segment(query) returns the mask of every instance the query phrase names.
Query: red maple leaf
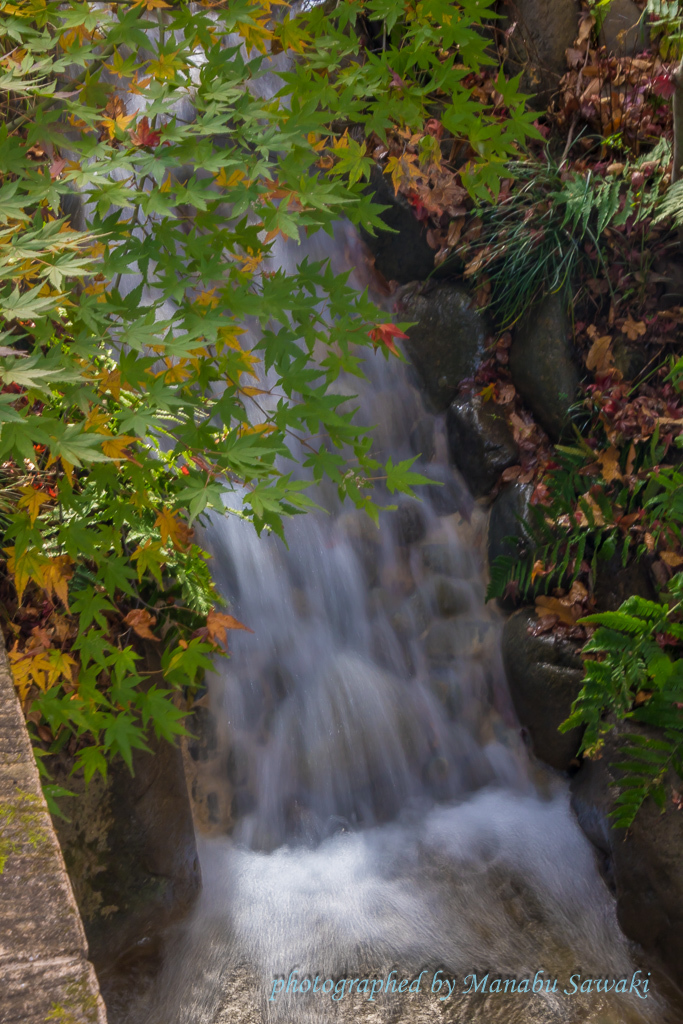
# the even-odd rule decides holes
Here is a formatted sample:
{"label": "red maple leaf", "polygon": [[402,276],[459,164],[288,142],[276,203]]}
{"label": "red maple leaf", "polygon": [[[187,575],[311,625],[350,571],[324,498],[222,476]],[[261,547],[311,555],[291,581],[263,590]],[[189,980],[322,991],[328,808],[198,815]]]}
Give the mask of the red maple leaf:
{"label": "red maple leaf", "polygon": [[666,99],[670,99],[674,95],[676,87],[672,72],[668,71],[656,76],[653,81],[652,88],[654,93]]}
{"label": "red maple leaf", "polygon": [[148,119],[145,115],[138,123],[135,128],[130,133],[132,142],[137,146],[145,146],[153,148],[159,145],[161,138],[159,133],[150,128]]}
{"label": "red maple leaf", "polygon": [[408,335],[400,331],[395,325],[388,323],[378,325],[368,333],[373,343],[373,347],[376,349],[382,344],[395,355],[400,358],[400,354],[395,345],[394,338],[408,339]]}

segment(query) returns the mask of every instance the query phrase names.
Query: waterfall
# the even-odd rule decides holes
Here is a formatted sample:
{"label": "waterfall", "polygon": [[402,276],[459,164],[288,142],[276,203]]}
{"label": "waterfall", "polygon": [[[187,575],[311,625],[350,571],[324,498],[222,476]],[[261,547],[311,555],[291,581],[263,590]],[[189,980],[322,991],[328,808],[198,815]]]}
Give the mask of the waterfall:
{"label": "waterfall", "polygon": [[[657,994],[622,990],[649,975],[619,931],[612,899],[598,874],[592,850],[572,816],[565,783],[529,761],[511,711],[500,661],[498,614],[485,604],[479,548],[484,517],[446,463],[442,422],[425,411],[409,367],[378,353],[367,358],[367,383],[348,383],[349,402],[359,406],[363,422],[375,426],[375,448],[382,459],[420,456],[417,464],[435,483],[417,488],[421,501],[399,499],[395,510],[381,512],[379,531],[365,515],[348,509],[328,485],[314,493],[323,510],[293,519],[286,528],[287,546],[274,535],[260,537],[238,516],[215,520],[201,540],[212,554],[213,576],[235,615],[254,632],[233,634],[230,659],[217,665],[202,704],[214,731],[213,740],[196,757],[194,784],[204,891],[192,918],[167,938],[164,965],[155,982],[141,988],[123,1018],[131,1024],[209,1024],[438,1021],[619,1024],[665,1020]],[[336,272],[354,266],[358,288],[369,281],[361,247],[351,229],[340,223],[334,240],[309,239],[307,254],[331,259]],[[279,262],[301,259],[302,249],[281,247]],[[393,502],[379,482],[375,493],[381,505]]]}

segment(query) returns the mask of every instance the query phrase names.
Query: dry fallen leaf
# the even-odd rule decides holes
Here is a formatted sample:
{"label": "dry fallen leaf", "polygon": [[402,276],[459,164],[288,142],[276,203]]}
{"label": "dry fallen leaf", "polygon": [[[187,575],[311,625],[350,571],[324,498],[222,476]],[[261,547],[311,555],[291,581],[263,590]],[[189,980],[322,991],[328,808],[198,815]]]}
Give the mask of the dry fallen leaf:
{"label": "dry fallen leaf", "polygon": [[254,633],[251,629],[229,614],[219,612],[213,609],[208,613],[207,620],[207,630],[209,638],[216,644],[220,644],[225,643],[227,648],[227,630],[244,630],[250,633]]}
{"label": "dry fallen leaf", "polygon": [[609,483],[616,479],[621,481],[622,477],[619,466],[619,459],[620,453],[613,444],[609,448],[603,451],[598,455],[597,460],[600,465],[603,478]]}
{"label": "dry fallen leaf", "polygon": [[622,330],[631,341],[635,341],[640,337],[645,334],[647,329],[646,324],[642,321],[638,322],[633,320],[630,315],[623,323]]}
{"label": "dry fallen leaf", "polygon": [[590,350],[586,358],[586,368],[595,372],[603,372],[613,366],[613,359],[610,346],[612,338],[611,335],[595,336]]}
{"label": "dry fallen leaf", "polygon": [[659,554],[660,559],[667,565],[674,568],[683,565],[683,555],[670,551],[664,551]]}
{"label": "dry fallen leaf", "polygon": [[557,615],[560,621],[566,625],[573,626],[583,613],[581,608],[571,603],[566,599],[561,599],[543,596],[536,597],[535,608],[536,614],[541,617],[551,614]]}
{"label": "dry fallen leaf", "polygon": [[144,609],[132,609],[125,617],[123,621],[134,630],[137,635],[143,638],[158,641],[160,640],[152,633],[151,628],[156,624],[157,618]]}

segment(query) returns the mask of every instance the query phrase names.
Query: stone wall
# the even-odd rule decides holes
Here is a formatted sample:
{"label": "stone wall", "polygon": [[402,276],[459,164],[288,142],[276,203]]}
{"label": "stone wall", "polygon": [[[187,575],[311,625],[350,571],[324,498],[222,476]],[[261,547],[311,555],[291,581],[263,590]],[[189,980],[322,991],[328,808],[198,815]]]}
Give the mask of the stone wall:
{"label": "stone wall", "polygon": [[45,802],[21,709],[15,692],[4,645],[0,633],[0,1024],[43,1024],[47,1019],[75,1024],[106,1024],[106,1015],[94,970],[88,959],[88,946],[61,852]]}

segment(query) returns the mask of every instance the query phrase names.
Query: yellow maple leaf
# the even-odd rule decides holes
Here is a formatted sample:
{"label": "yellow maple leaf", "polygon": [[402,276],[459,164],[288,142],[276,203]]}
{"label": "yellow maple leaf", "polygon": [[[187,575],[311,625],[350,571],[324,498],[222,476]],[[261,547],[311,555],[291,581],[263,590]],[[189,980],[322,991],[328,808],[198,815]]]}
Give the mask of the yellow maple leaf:
{"label": "yellow maple leaf", "polygon": [[111,415],[107,412],[103,412],[100,406],[93,406],[90,410],[84,422],[84,430],[91,429],[99,433],[108,433],[108,431],[98,429],[111,421]]}
{"label": "yellow maple leaf", "polygon": [[29,514],[31,525],[33,525],[40,511],[41,506],[45,503],[53,500],[49,495],[31,486],[25,486],[20,489],[22,496],[18,503],[18,508],[26,508]]}
{"label": "yellow maple leaf", "polygon": [[258,395],[269,394],[270,392],[266,390],[261,389],[254,387],[249,386],[247,387],[239,387],[239,392],[249,397],[253,397]]}
{"label": "yellow maple leaf", "polygon": [[43,568],[48,559],[35,548],[28,548],[17,557],[15,545],[4,549],[7,556],[7,571],[13,578],[19,604],[21,604],[23,594],[28,583],[32,580],[43,586]]}
{"label": "yellow maple leaf", "polygon": [[156,60],[148,62],[146,69],[157,81],[172,80],[176,78],[176,71],[184,70],[187,66],[186,62],[177,57],[179,51],[175,51],[173,54],[167,54],[161,53]]}
{"label": "yellow maple leaf", "polygon": [[194,532],[187,524],[175,516],[173,512],[167,508],[162,508],[155,521],[155,525],[160,529],[163,544],[168,545],[169,537],[176,550],[182,551],[187,549],[190,540]]}
{"label": "yellow maple leaf", "polygon": [[21,702],[25,701],[32,685],[36,684],[43,693],[49,686],[49,674],[51,670],[50,658],[44,650],[33,654],[19,651],[16,644],[14,649],[8,652],[15,686],[18,692]]}
{"label": "yellow maple leaf", "polygon": [[215,294],[215,288],[208,291],[203,291],[198,295],[194,301],[198,306],[207,306],[211,309],[218,307],[219,299]]}
{"label": "yellow maple leaf", "polygon": [[42,569],[42,580],[41,584],[50,598],[58,597],[66,609],[69,611],[68,598],[68,582],[73,575],[71,558],[67,555],[61,555],[47,560]]}
{"label": "yellow maple leaf", "polygon": [[417,162],[418,158],[416,154],[405,153],[398,157],[390,156],[387,160],[384,172],[386,174],[390,174],[396,194],[403,183],[407,182],[409,183],[421,176],[421,172]]}
{"label": "yellow maple leaf", "polygon": [[235,29],[244,40],[247,49],[255,49],[259,52],[265,54],[267,51],[266,43],[274,38],[274,33],[266,27],[269,19],[267,15],[249,23],[245,22],[236,22]]}
{"label": "yellow maple leaf", "polygon": [[168,8],[172,6],[164,0],[135,0],[135,3],[133,3],[131,9],[135,9],[136,7],[143,6],[149,11],[150,11],[156,8]]}
{"label": "yellow maple leaf", "polygon": [[191,369],[187,358],[182,358],[174,363],[168,357],[165,361],[167,368],[165,371],[161,371],[159,375],[163,377],[166,384],[183,382],[191,376]]}
{"label": "yellow maple leaf", "polygon": [[218,333],[218,337],[216,345],[217,351],[221,351],[225,348],[231,349],[237,351],[242,351],[242,347],[239,341],[239,335],[245,333],[244,329],[234,324],[219,328]]}
{"label": "yellow maple leaf", "polygon": [[50,665],[50,669],[48,673],[48,681],[49,685],[53,685],[60,678],[65,677],[71,682],[75,682],[78,665],[77,661],[69,654],[57,649],[51,649],[48,653]]}
{"label": "yellow maple leaf", "polygon": [[245,173],[240,170],[235,170],[228,176],[225,168],[221,168],[217,175],[215,175],[214,180],[217,185],[221,187],[225,187],[229,188],[233,187],[245,178]]}
{"label": "yellow maple leaf", "polygon": [[120,398],[121,382],[120,370],[115,369],[110,371],[105,370],[98,374],[97,378],[100,382],[99,390],[102,394],[109,392],[117,402]]}
{"label": "yellow maple leaf", "polygon": [[277,426],[271,423],[261,423],[259,424],[241,424],[238,429],[238,435],[239,437],[257,434],[262,434],[266,436],[278,430]]}
{"label": "yellow maple leaf", "polygon": [[118,463],[122,459],[130,457],[124,452],[129,444],[137,440],[136,436],[130,435],[118,435],[107,439],[102,442],[102,447],[103,453],[114,460]]}
{"label": "yellow maple leaf", "polygon": [[110,140],[114,139],[116,134],[116,130],[118,127],[121,131],[125,131],[129,123],[134,120],[136,115],[126,115],[122,114],[114,118],[103,118],[101,124],[107,129]]}

